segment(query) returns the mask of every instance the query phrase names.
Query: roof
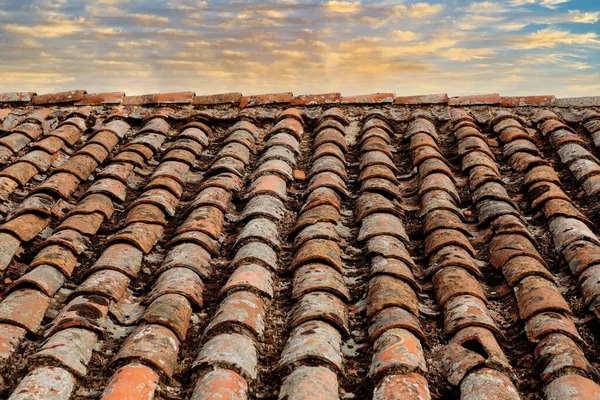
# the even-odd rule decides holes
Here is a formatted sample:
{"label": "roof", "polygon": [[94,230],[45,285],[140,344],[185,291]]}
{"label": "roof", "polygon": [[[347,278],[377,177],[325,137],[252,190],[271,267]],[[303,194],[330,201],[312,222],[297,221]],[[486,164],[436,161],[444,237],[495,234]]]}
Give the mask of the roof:
{"label": "roof", "polygon": [[239,94],[197,96],[193,93],[129,96],[73,92],[38,96],[32,93],[1,94],[0,170],[0,263],[4,293],[0,302],[0,396],[15,399],[281,398],[466,399],[586,399],[599,396],[597,319],[600,314],[600,241],[597,235],[596,197],[600,191],[600,112],[597,98],[558,100],[551,96],[510,98],[492,95],[449,98],[445,95],[398,97],[391,93],[362,96],[272,94],[246,97]]}

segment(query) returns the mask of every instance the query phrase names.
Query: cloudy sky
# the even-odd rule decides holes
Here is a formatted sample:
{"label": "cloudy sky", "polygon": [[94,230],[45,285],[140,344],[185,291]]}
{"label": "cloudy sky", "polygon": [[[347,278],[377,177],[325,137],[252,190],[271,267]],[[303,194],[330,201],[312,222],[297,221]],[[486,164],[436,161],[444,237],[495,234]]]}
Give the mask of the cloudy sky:
{"label": "cloudy sky", "polygon": [[600,94],[600,0],[448,0],[395,1],[261,0],[214,1],[170,0],[0,0],[0,92],[26,90],[41,93],[85,88],[88,92],[124,91],[128,94],[180,91],[194,91],[199,94],[239,91],[245,94],[291,91],[297,94],[339,91],[346,95],[384,91],[404,95],[446,92],[452,95],[497,92],[504,94],[553,94],[563,97]]}

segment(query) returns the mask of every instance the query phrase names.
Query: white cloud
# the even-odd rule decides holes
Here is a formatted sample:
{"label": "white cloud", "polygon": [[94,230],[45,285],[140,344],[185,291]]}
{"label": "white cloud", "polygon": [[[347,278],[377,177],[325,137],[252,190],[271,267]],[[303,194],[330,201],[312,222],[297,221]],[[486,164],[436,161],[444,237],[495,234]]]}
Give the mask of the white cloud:
{"label": "white cloud", "polygon": [[393,37],[401,41],[411,41],[418,40],[421,36],[421,34],[416,32],[411,31],[395,30],[391,32],[391,33]]}
{"label": "white cloud", "polygon": [[569,2],[571,0],[541,0],[540,5],[544,6],[545,7],[553,9],[556,8],[557,5]]}
{"label": "white cloud", "polygon": [[360,13],[363,9],[359,1],[354,2],[346,1],[337,1],[333,0],[329,1],[323,6],[326,11],[331,12],[346,14],[355,14]]}
{"label": "white cloud", "polygon": [[472,3],[464,10],[469,13],[480,14],[494,14],[508,11],[504,7],[496,2],[485,1],[485,2]]}
{"label": "white cloud", "polygon": [[131,16],[141,23],[145,25],[164,24],[168,23],[169,21],[168,17],[163,17],[155,15],[147,14],[132,14]]}
{"label": "white cloud", "polygon": [[56,38],[73,34],[83,30],[85,19],[83,18],[71,19],[60,17],[50,16],[43,23],[32,26],[27,26],[16,24],[5,24],[2,29],[7,32],[32,36],[40,38]]}
{"label": "white cloud", "polygon": [[567,19],[571,22],[580,23],[593,24],[600,20],[600,12],[582,12],[579,10],[569,10],[567,15]]}
{"label": "white cloud", "polygon": [[583,45],[596,44],[600,43],[597,34],[592,32],[588,33],[577,34],[566,31],[550,28],[546,28],[533,33],[512,38],[511,40],[515,47],[523,49],[548,48],[554,47],[561,44],[572,45]]}

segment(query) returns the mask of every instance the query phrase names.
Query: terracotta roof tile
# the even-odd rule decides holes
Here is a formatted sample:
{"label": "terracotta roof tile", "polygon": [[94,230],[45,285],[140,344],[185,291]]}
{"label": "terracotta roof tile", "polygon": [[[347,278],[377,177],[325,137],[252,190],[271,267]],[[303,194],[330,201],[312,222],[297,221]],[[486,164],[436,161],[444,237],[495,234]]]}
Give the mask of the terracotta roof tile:
{"label": "terracotta roof tile", "polygon": [[248,107],[263,105],[273,104],[290,103],[293,99],[293,94],[290,92],[286,92],[284,93],[279,93],[258,95],[248,96],[243,96],[240,100],[239,106],[243,108]]}
{"label": "terracotta roof tile", "polygon": [[129,96],[124,96],[122,104],[125,105],[152,105],[175,104],[191,104],[195,95],[193,92],[176,92],[172,93],[160,93],[143,95]]}
{"label": "terracotta roof tile", "polygon": [[413,96],[397,96],[393,104],[414,105],[440,104],[447,104],[449,99],[446,93],[440,94],[423,95]]}
{"label": "terracotta roof tile", "polygon": [[34,92],[15,92],[11,93],[4,93],[0,94],[0,103],[18,103],[22,102],[26,103],[31,101],[37,94]]}
{"label": "terracotta roof tile", "polygon": [[84,90],[79,90],[75,91],[38,95],[33,96],[31,103],[35,105],[46,105],[66,103],[73,103],[80,102],[83,98],[83,97],[87,92]]}
{"label": "terracotta roof tile", "polygon": [[457,97],[453,97],[449,98],[448,104],[451,106],[460,106],[483,105],[493,105],[501,103],[501,98],[499,94],[486,94],[484,95],[477,95]]}
{"label": "terracotta roof tile", "polygon": [[[11,398],[64,398],[102,392],[102,398],[150,398],[166,387],[170,396],[199,400],[215,396],[300,399],[310,396],[334,400],[342,395],[379,400],[405,398],[487,398],[490,393],[508,399],[589,397],[597,394],[593,332],[583,322],[600,318],[600,248],[592,199],[600,190],[600,119],[594,98],[556,100],[551,96],[472,96],[448,99],[445,94],[397,97],[390,93],[342,98],[338,93],[294,97],[291,93],[242,97],[239,93],[196,97],[192,92],[126,97],[121,93],[87,93],[44,95],[14,103],[4,94],[0,143],[0,266],[6,291],[0,303],[0,349],[2,393]],[[49,107],[32,107],[37,100]]]}
{"label": "terracotta roof tile", "polygon": [[119,104],[123,103],[123,100],[125,96],[125,92],[111,92],[105,93],[84,94],[82,99],[74,105],[98,105]]}
{"label": "terracotta roof tile", "polygon": [[394,93],[377,93],[373,94],[365,95],[349,96],[343,97],[339,100],[341,104],[378,104],[393,103],[396,97]]}
{"label": "terracotta roof tile", "polygon": [[239,104],[242,98],[242,93],[223,93],[225,94],[205,95],[198,95],[194,96],[193,101],[193,105],[207,105],[230,104]]}

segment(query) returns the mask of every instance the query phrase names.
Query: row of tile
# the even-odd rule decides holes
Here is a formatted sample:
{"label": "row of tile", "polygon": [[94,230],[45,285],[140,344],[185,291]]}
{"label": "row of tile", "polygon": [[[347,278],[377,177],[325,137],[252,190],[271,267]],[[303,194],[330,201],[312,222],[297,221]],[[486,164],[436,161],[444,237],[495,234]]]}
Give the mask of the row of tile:
{"label": "row of tile", "polygon": [[280,113],[275,125],[263,139],[256,130],[254,140],[265,140],[266,144],[260,157],[245,198],[246,203],[240,217],[241,228],[234,244],[234,255],[230,267],[232,272],[227,282],[219,292],[221,302],[204,332],[204,342],[193,365],[198,372],[192,399],[234,398],[245,399],[251,389],[251,383],[257,379],[259,366],[259,345],[264,339],[265,321],[270,301],[274,294],[274,278],[279,270],[278,258],[281,242],[280,220],[286,209],[288,184],[293,180],[292,170],[295,166],[303,131],[300,114],[293,108]]}
{"label": "row of tile", "polygon": [[[135,278],[141,267],[143,253],[147,253],[160,238],[167,214],[172,216],[182,190],[180,183],[196,157],[190,151],[185,162],[171,160],[175,155],[169,151],[153,174],[143,194],[136,201],[132,202],[123,228],[107,239],[108,246],[100,257],[86,273],[86,279],[71,293],[62,309],[45,330],[46,340],[38,351],[32,356],[32,360],[43,359],[53,359],[60,367],[34,367],[14,391],[10,398],[47,398],[53,390],[52,379],[58,376],[63,380],[64,394],[62,398],[68,398],[73,390],[76,378],[85,376],[98,336],[104,333],[104,327],[111,302],[120,300],[124,295],[131,279]],[[73,247],[83,250],[97,231],[105,218],[109,219],[115,204],[125,201],[128,180],[135,167],[141,168],[159,152],[169,133],[170,125],[163,118],[152,118],[127,145],[123,146],[107,167],[98,176],[98,180],[89,188],[73,211],[81,211],[66,218],[63,224],[76,217],[68,226],[82,235],[70,241],[71,247],[62,245],[52,245],[42,248],[30,266],[39,265],[35,262],[49,248],[53,248],[43,266],[65,267],[64,260],[69,260],[70,271],[60,270],[69,278],[80,252],[67,256]]]}
{"label": "row of tile", "polygon": [[[141,319],[142,323],[132,332],[119,351],[117,358],[128,362],[115,372],[103,394],[103,399],[120,399],[126,396],[133,399],[144,399],[153,396],[159,383],[160,373],[171,378],[177,364],[179,345],[186,337],[192,311],[203,306],[203,279],[208,279],[211,274],[209,263],[212,257],[218,252],[225,216],[231,209],[233,193],[240,191],[245,167],[249,162],[250,152],[254,152],[258,133],[254,126],[246,122],[241,122],[230,128],[224,146],[215,157],[195,198],[188,206],[183,223],[179,225],[169,243],[170,249],[158,271],[158,277],[150,294],[145,301],[146,308]],[[186,128],[174,144],[181,146],[180,140],[188,141],[193,130],[195,138],[202,134],[202,148],[209,142],[203,132],[210,130],[207,126],[197,123],[194,127]],[[241,171],[220,160],[231,158],[232,154],[242,163]],[[193,154],[200,155],[201,147]]]}
{"label": "row of tile", "polygon": [[25,117],[14,120],[15,126],[7,126],[5,132],[0,139],[0,164],[5,163],[10,158],[31,143],[36,141],[44,134],[44,122],[52,111],[48,108],[41,108],[35,110]]}
{"label": "row of tile", "polygon": [[89,94],[83,90],[38,95],[34,92],[0,93],[0,103],[25,103],[35,105],[45,105],[73,103],[79,105],[113,105],[117,104],[130,105],[184,104],[203,105],[237,104],[243,107],[282,103],[292,106],[305,106],[329,104],[384,104],[389,103],[405,105],[427,105],[438,104],[455,106],[486,105],[499,105],[507,107],[548,106],[560,106],[567,107],[581,105],[582,99],[585,99],[589,106],[600,105],[600,99],[593,97],[588,98],[556,99],[553,95],[535,96],[501,96],[497,94],[491,94],[451,97],[444,93],[439,94],[408,96],[397,96],[393,93],[380,93],[352,96],[343,96],[339,93],[310,94],[294,96],[291,92],[244,96],[240,93],[228,93],[209,95],[197,95],[193,92],[158,93],[154,94],[127,96],[122,92],[99,93]]}
{"label": "row of tile", "polygon": [[425,336],[419,321],[418,294],[420,287],[413,273],[415,265],[407,249],[409,239],[402,222],[404,215],[400,206],[402,199],[396,191],[390,191],[389,187],[398,187],[397,170],[392,158],[392,152],[394,133],[381,112],[370,112],[364,118],[359,141],[360,151],[359,179],[360,194],[356,202],[356,220],[360,225],[358,240],[364,243],[364,250],[369,266],[369,276],[366,311],[369,338],[373,346],[373,354],[368,375],[375,380],[373,400],[388,400],[406,398],[425,400],[431,398],[425,375],[428,371],[423,350]]}
{"label": "row of tile", "polygon": [[[550,111],[545,110],[537,113],[534,119],[537,124],[540,131],[556,151],[561,161],[571,172],[579,183],[580,183],[587,194],[593,196],[600,193],[600,161],[587,149],[584,141],[577,137],[573,129],[564,124],[557,115]],[[526,141],[514,143],[515,151],[523,146],[531,146]],[[530,152],[535,155],[533,148]]]}
{"label": "row of tile", "polygon": [[284,377],[278,398],[291,400],[310,398],[339,399],[337,374],[343,373],[342,339],[349,337],[349,325],[347,304],[350,300],[350,294],[343,278],[342,251],[340,245],[341,238],[337,231],[340,220],[341,201],[347,194],[346,151],[345,126],[347,122],[341,110],[333,107],[321,115],[313,136],[311,164],[307,175],[309,179],[306,191],[306,198],[292,230],[294,253],[288,272],[293,273],[292,297],[294,302],[289,317],[290,334],[280,357],[279,366],[284,369]]}
{"label": "row of tile", "polygon": [[[130,125],[119,119],[108,121],[73,155],[57,167],[51,170],[46,180],[32,189],[16,208],[7,216],[7,220],[0,226],[0,235],[2,236],[0,269],[5,270],[23,243],[30,241],[49,225],[54,207],[60,200],[68,200],[81,183],[89,178],[97,167],[103,163],[128,130]],[[68,118],[46,137],[33,145],[34,149],[0,172],[0,180],[3,180],[3,194],[7,196],[19,186],[25,185],[33,176],[48,170],[61,149],[66,146],[72,146],[78,141],[86,127],[85,117],[77,114]],[[101,179],[90,189],[88,193],[101,193],[108,190]],[[64,229],[69,228],[71,224],[77,224],[77,217],[73,216],[64,222]]]}
{"label": "row of tile", "polygon": [[[468,174],[471,197],[475,204],[479,221],[481,227],[491,226],[492,232],[490,247],[490,265],[500,270],[515,294],[520,318],[524,321],[527,338],[535,346],[534,355],[548,398],[555,398],[564,384],[551,384],[555,379],[566,374],[574,374],[577,370],[584,376],[594,376],[596,372],[585,356],[583,349],[586,345],[579,334],[571,317],[572,313],[553,276],[548,270],[544,259],[537,250],[537,241],[529,231],[518,208],[506,190],[494,156],[473,118],[465,110],[456,109],[452,114],[455,136],[458,141],[458,152],[462,159],[462,171]],[[552,169],[541,165],[533,159],[541,160],[533,141],[508,113],[500,113],[494,120],[494,129],[504,143],[503,154],[511,166],[524,166],[521,156],[527,159],[526,171],[534,171],[527,183],[532,186],[546,183],[543,177],[555,174]],[[554,214],[550,218],[550,229],[560,250],[577,239],[577,230],[569,232],[573,228],[564,225],[568,218]],[[539,206],[555,210],[550,199]],[[598,388],[584,394],[591,397],[600,393]],[[573,209],[572,203],[562,204],[561,210],[568,213],[568,205]],[[532,193],[540,194],[537,201],[544,196],[544,190],[536,191],[534,187]],[[587,391],[593,381],[585,384]],[[484,345],[485,353],[491,354]],[[582,225],[581,221],[573,219]]]}
{"label": "row of tile", "polygon": [[34,143],[30,150],[18,158],[12,163],[0,171],[0,199],[5,200],[19,187],[28,183],[33,177],[39,173],[43,173],[48,170],[59,157],[60,151],[68,148],[72,148],[79,140],[84,132],[87,128],[87,119],[89,110],[82,109],[83,114],[78,110],[74,112],[70,115],[53,130],[46,135],[40,140]]}
{"label": "row of tile", "polygon": [[470,233],[463,221],[463,216],[459,207],[461,200],[457,190],[450,164],[442,154],[438,144],[439,137],[436,131],[431,114],[425,111],[415,111],[405,136],[410,142],[412,166],[417,168],[419,180],[419,190],[425,247],[425,256],[429,258],[428,274],[432,280],[438,306],[443,309],[443,331],[448,340],[441,353],[442,371],[449,383],[460,388],[461,398],[486,398],[487,393],[501,393],[504,399],[519,399],[518,394],[511,380],[511,367],[496,337],[500,332],[487,306],[488,301],[484,290],[477,278],[482,276],[476,260],[476,253],[469,240]]}
{"label": "row of tile", "polygon": [[594,145],[598,148],[600,148],[600,113],[593,110],[585,110],[582,115],[582,119],[581,122],[587,131],[591,135]]}

